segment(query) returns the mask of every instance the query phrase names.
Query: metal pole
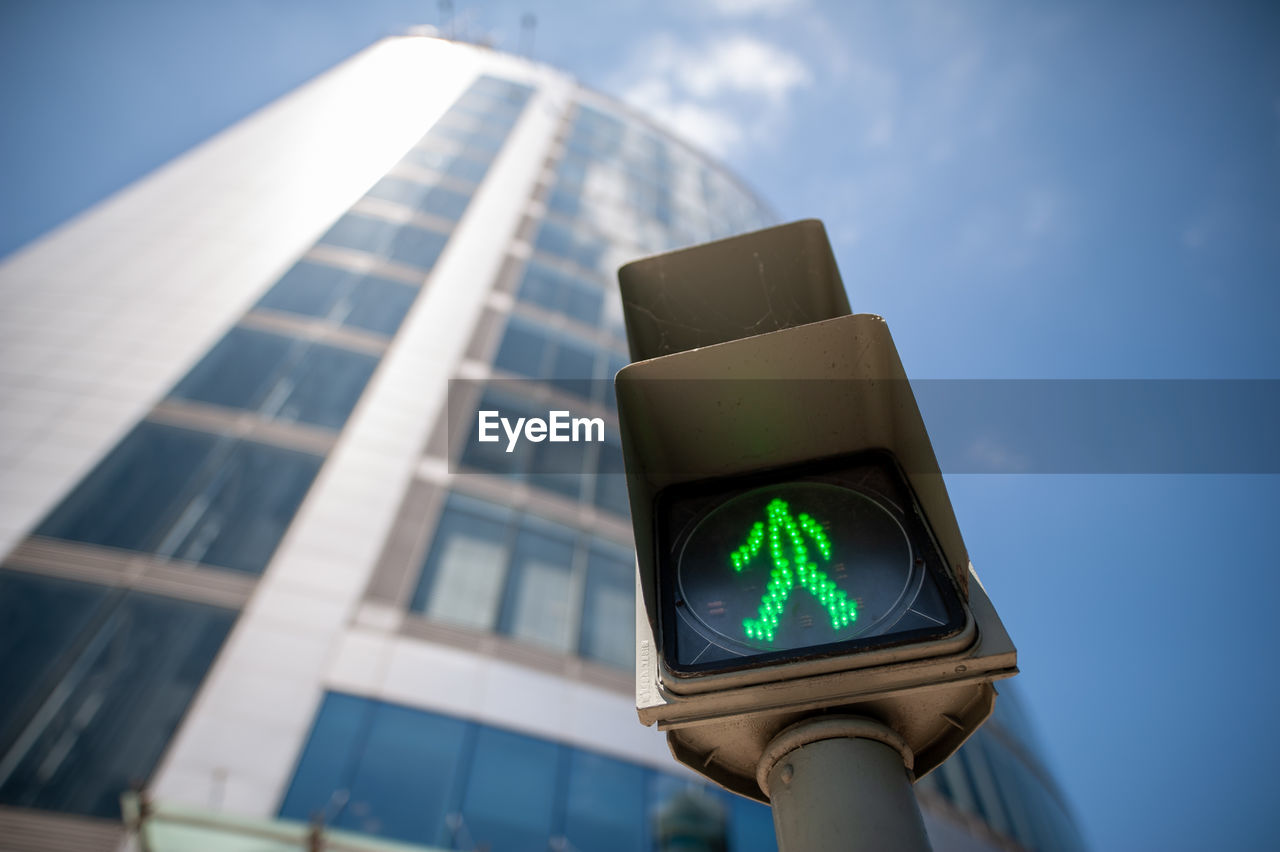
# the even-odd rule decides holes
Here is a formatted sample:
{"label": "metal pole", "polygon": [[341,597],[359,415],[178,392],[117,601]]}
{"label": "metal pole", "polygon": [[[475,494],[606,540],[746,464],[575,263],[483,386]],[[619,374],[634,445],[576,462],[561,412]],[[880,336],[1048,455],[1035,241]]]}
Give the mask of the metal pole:
{"label": "metal pole", "polygon": [[827,852],[831,850],[925,852],[931,850],[909,772],[913,759],[911,750],[897,733],[873,720],[857,717],[818,717],[789,726],[770,742],[757,767],[757,777],[765,793],[770,797],[780,852]]}

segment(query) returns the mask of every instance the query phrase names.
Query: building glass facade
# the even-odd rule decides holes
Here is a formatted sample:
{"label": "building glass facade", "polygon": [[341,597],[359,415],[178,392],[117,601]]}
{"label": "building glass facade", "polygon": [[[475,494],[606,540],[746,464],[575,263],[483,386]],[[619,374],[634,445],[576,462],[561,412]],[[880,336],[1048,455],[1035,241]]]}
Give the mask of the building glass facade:
{"label": "building glass facade", "polygon": [[[369,156],[359,194],[317,212],[312,233],[258,247],[273,269],[222,307],[200,350],[186,349],[181,373],[151,379],[112,440],[108,429],[83,423],[84,468],[46,477],[56,498],[15,537],[0,573],[0,668],[11,699],[0,708],[0,834],[37,837],[31,848],[114,848],[121,835],[119,796],[130,788],[215,815],[302,822],[427,847],[457,849],[774,849],[769,809],[715,789],[670,762],[661,738],[637,726],[631,707],[635,595],[628,509],[610,379],[628,360],[615,272],[626,260],[769,225],[773,213],[719,166],[630,112],[549,69],[461,45],[409,37],[384,41],[277,108],[258,132],[286,134],[302,108],[333,112],[337,85],[386,73],[410,94],[430,79],[443,94],[415,128],[387,125],[402,145],[393,158]],[[984,848],[1079,849],[1068,811],[1036,756],[1015,708],[1001,698],[997,719],[919,789],[929,818]],[[539,446],[532,455],[466,441],[481,409],[537,413],[559,404],[603,422],[599,443]],[[62,277],[63,244],[113,214],[110,208],[0,269],[0,283],[15,289],[33,272]],[[230,140],[188,155],[207,164]],[[26,431],[13,447],[39,444]]]}

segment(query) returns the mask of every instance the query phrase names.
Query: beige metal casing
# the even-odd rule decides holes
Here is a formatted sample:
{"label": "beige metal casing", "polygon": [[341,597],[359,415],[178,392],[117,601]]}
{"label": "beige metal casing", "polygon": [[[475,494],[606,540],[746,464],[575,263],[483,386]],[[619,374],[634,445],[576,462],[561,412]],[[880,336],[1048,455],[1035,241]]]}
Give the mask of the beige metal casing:
{"label": "beige metal casing", "polygon": [[[885,322],[876,315],[849,315],[835,266],[814,247],[821,225],[807,221],[634,263],[620,271],[628,323],[634,357],[649,357],[622,369],[615,381],[637,552],[637,708],[641,721],[665,729],[675,758],[731,790],[764,801],[754,773],[763,748],[784,727],[816,714],[851,713],[876,719],[901,734],[913,753],[915,776],[924,775],[954,752],[991,712],[996,694],[990,681],[1016,674],[1016,651],[981,585],[976,580],[922,418]],[[680,678],[666,667],[660,645],[656,506],[660,492],[673,486],[767,471],[874,450],[889,452],[900,466],[965,608],[964,629],[946,639]],[[714,309],[737,289],[762,317],[753,327]],[[671,305],[672,293],[684,292],[682,303],[698,305],[697,320],[681,324]],[[768,315],[779,305],[787,306],[786,316]],[[742,280],[754,268],[758,281]]]}

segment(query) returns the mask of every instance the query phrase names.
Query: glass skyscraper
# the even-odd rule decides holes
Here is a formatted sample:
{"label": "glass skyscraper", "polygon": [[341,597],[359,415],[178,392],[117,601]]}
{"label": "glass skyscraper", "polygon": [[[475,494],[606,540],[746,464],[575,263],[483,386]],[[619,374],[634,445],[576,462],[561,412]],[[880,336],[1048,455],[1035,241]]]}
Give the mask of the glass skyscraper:
{"label": "glass skyscraper", "polygon": [[[492,51],[422,36],[384,40],[8,258],[0,267],[6,310],[1,331],[0,683],[0,837],[17,849],[236,849],[302,849],[321,840],[338,848],[639,849],[774,849],[769,809],[713,789],[671,761],[661,734],[638,725],[633,707],[634,581],[626,496],[609,378],[628,361],[614,272],[623,261],[772,224],[771,211],[724,169],[624,107],[552,69]],[[1012,699],[1002,695],[994,721],[918,790],[938,849],[1078,848],[1077,833]],[[543,411],[561,403],[605,421],[604,441],[564,452],[548,443],[542,464],[464,441],[479,408]]]}

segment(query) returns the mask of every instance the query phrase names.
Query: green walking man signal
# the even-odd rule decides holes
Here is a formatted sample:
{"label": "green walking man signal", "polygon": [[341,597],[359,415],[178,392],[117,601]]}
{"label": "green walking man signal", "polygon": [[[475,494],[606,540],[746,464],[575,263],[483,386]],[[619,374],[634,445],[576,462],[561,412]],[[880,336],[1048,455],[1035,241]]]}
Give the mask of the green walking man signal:
{"label": "green walking man signal", "polygon": [[857,603],[833,582],[809,555],[804,539],[805,534],[812,540],[823,561],[829,562],[831,555],[830,541],[819,523],[804,512],[793,518],[786,500],[775,498],[766,507],[767,520],[756,522],[744,543],[731,554],[730,560],[735,571],[740,573],[760,552],[767,536],[773,566],[769,582],[758,609],[758,619],[744,619],[743,626],[747,638],[759,641],[773,642],[779,619],[792,590],[798,585],[807,590],[821,602],[830,616],[833,629],[839,630],[857,619]]}

